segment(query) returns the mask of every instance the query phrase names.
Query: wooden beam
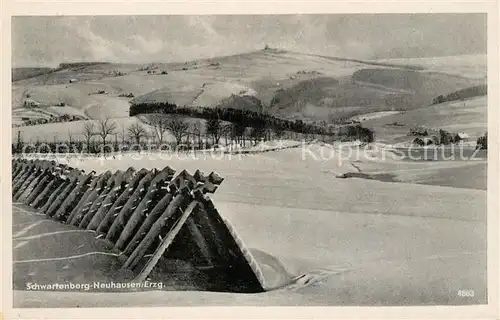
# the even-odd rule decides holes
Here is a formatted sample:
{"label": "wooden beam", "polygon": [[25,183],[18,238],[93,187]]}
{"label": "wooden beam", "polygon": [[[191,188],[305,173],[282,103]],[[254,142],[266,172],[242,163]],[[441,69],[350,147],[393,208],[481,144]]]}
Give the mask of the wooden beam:
{"label": "wooden beam", "polygon": [[50,171],[49,169],[45,169],[33,180],[31,182],[23,191],[23,192],[16,197],[18,202],[26,202],[29,196],[34,192],[37,187],[47,176],[47,175]]}
{"label": "wooden beam", "polygon": [[46,213],[49,207],[55,200],[60,193],[65,189],[69,182],[69,179],[60,177],[58,179],[59,185],[52,191],[47,200],[39,210],[43,213]]}
{"label": "wooden beam", "polygon": [[107,180],[105,187],[96,199],[91,205],[87,212],[83,217],[81,221],[78,226],[80,228],[85,229],[91,220],[97,212],[102,205],[109,194],[113,192],[113,190],[116,186],[117,182],[125,172],[118,170]]}
{"label": "wooden beam", "polygon": [[51,180],[33,201],[30,205],[34,208],[36,209],[44,203],[48,197],[50,192],[54,189],[57,184],[58,177],[57,177],[51,173]]}
{"label": "wooden beam", "polygon": [[120,196],[127,188],[127,186],[133,178],[135,171],[131,166],[120,178],[120,180],[116,181],[116,185],[108,194],[104,200],[103,203],[96,213],[92,218],[86,227],[87,230],[97,230],[100,224],[104,219],[109,211]]}
{"label": "wooden beam", "polygon": [[36,169],[33,165],[32,165],[27,168],[27,169],[19,178],[12,186],[12,193],[13,195],[17,193],[17,192],[22,186],[26,181],[33,173]]}
{"label": "wooden beam", "polygon": [[78,176],[74,176],[70,178],[70,181],[58,196],[52,203],[49,207],[46,212],[47,215],[52,217],[60,206],[61,206],[64,201],[69,195],[77,186]]}
{"label": "wooden beam", "polygon": [[126,256],[130,256],[144,238],[154,224],[163,213],[173,198],[173,193],[167,193],[155,206],[151,211],[147,217],[133,237],[129,242],[127,246],[123,252]]}
{"label": "wooden beam", "polygon": [[77,226],[83,217],[83,215],[87,212],[91,205],[102,191],[107,181],[111,175],[111,171],[108,170],[104,173],[98,176],[96,183],[92,189],[92,187],[88,189],[82,200],[71,214],[71,218],[67,220],[67,223],[73,225]]}
{"label": "wooden beam", "polygon": [[123,268],[128,268],[133,269],[137,266],[144,255],[160,234],[163,228],[171,221],[171,217],[181,208],[186,201],[192,199],[189,195],[189,190],[182,192],[182,189],[169,203],[167,207],[160,217],[156,220],[150,229],[141,241],[130,255],[125,263],[124,262]]}
{"label": "wooden beam", "polygon": [[130,216],[118,238],[114,247],[119,250],[123,250],[126,246],[134,233],[145,220],[146,217],[167,191],[161,188],[164,187],[172,180],[175,171],[169,167],[166,167],[153,178],[147,189],[146,193]]}
{"label": "wooden beam", "polygon": [[128,184],[125,184],[124,189],[104,216],[104,217],[95,230],[100,234],[104,234],[108,232],[111,226],[122,208],[136,189],[140,181],[147,175],[149,171],[145,169],[142,169],[136,173]]}
{"label": "wooden beam", "polygon": [[25,204],[30,205],[34,200],[43,190],[51,180],[53,178],[51,173],[47,172],[44,176],[43,178],[37,185],[27,198],[26,197]]}
{"label": "wooden beam", "polygon": [[151,272],[163,255],[186,222],[193,212],[198,209],[198,201],[193,200],[182,214],[174,226],[167,235],[161,242],[157,248],[152,256],[138,275],[133,281],[139,283],[144,281]]}
{"label": "wooden beam", "polygon": [[147,192],[148,186],[154,177],[158,173],[151,171],[143,178],[142,178],[135,190],[123,207],[119,212],[118,216],[114,220],[106,235],[106,239],[114,243],[118,238],[133,213],[135,209],[140,203],[145,196]]}
{"label": "wooden beam", "polygon": [[22,202],[20,199],[23,194],[28,190],[30,186],[33,188],[33,183],[37,181],[39,177],[43,175],[44,174],[44,170],[37,168],[31,174],[22,184],[17,191],[17,192],[13,193],[13,199],[17,200],[18,202]]}
{"label": "wooden beam", "polygon": [[53,217],[59,221],[66,222],[73,208],[77,205],[81,198],[90,187],[94,177],[92,173],[79,177],[76,183],[76,187],[71,191],[59,207]]}
{"label": "wooden beam", "polygon": [[67,208],[72,211],[70,211],[67,218],[66,223],[69,225],[79,210],[84,204],[89,195],[92,193],[102,176],[100,175],[96,175],[94,176],[93,176],[89,186],[86,189],[84,193],[81,197],[78,203],[72,208]]}

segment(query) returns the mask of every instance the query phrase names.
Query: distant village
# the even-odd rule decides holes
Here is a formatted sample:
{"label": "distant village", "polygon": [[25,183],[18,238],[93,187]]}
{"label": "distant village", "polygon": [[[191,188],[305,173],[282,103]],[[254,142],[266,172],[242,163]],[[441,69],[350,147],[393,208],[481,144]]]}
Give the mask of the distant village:
{"label": "distant village", "polygon": [[440,145],[444,145],[465,143],[469,141],[469,134],[461,132],[457,133],[451,133],[447,131],[440,129],[434,129],[421,126],[416,127],[412,128],[408,134],[408,135],[416,138],[412,142],[413,145],[421,146]]}

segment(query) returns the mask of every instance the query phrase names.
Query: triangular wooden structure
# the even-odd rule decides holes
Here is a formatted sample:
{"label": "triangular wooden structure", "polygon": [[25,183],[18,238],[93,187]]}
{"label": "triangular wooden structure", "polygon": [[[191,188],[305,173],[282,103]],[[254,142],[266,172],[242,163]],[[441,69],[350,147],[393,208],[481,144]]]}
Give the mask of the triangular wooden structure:
{"label": "triangular wooden structure", "polygon": [[[74,168],[43,160],[32,160],[14,159],[12,165],[13,199],[34,207],[51,218],[87,230],[94,230],[103,241],[108,241],[125,256],[123,268],[131,270],[136,274],[135,281],[150,279],[158,281],[174,281],[185,272],[199,274],[194,287],[203,290],[241,292],[262,292],[266,286],[259,267],[229,222],[223,219],[206,193],[214,193],[224,179],[213,172],[207,176],[198,170],[192,175],[184,170],[177,174],[172,168],[166,167],[162,170],[137,170],[130,168],[125,171],[107,172],[97,175],[93,173],[87,174]],[[174,264],[174,272],[169,272]]]}

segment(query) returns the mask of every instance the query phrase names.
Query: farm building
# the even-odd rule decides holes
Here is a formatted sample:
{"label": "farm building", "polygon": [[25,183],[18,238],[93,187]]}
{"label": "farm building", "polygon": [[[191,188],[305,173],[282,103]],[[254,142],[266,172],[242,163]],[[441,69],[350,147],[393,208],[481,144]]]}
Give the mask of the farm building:
{"label": "farm building", "polygon": [[459,140],[460,141],[467,142],[469,138],[469,135],[466,133],[461,132],[457,134],[457,136]]}
{"label": "farm building", "polygon": [[435,144],[434,140],[430,138],[424,137],[422,138],[418,137],[414,139],[412,143],[415,145],[422,146],[426,146]]}
{"label": "farm building", "polygon": [[469,135],[465,133],[461,132],[462,133],[457,133],[453,135],[453,137],[452,142],[456,144],[461,144],[465,143],[469,141]]}
{"label": "farm building", "polygon": [[26,107],[38,107],[40,106],[40,102],[39,104],[38,102],[31,99],[26,99],[23,104],[25,108]]}
{"label": "farm building", "polygon": [[74,83],[79,81],[76,79],[71,79],[70,78],[69,83]]}

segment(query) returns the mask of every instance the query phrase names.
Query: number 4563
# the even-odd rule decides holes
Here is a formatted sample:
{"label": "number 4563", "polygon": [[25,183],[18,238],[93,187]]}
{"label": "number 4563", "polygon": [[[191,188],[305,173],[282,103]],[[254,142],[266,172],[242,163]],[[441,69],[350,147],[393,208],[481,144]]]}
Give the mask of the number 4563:
{"label": "number 4563", "polygon": [[474,297],[474,290],[459,290],[457,294],[458,296],[463,297]]}

